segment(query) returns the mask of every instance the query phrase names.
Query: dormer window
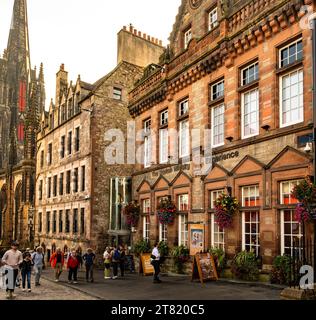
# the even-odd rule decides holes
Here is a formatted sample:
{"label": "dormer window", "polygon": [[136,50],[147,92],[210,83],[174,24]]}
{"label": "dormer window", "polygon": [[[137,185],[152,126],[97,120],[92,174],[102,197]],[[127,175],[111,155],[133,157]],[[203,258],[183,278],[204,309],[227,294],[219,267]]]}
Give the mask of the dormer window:
{"label": "dormer window", "polygon": [[210,31],[216,27],[218,26],[218,15],[217,8],[215,8],[209,12],[209,16],[208,31]]}
{"label": "dormer window", "polygon": [[184,49],[187,49],[188,46],[190,41],[192,38],[192,31],[191,26],[188,30],[187,28],[187,31],[184,32]]}

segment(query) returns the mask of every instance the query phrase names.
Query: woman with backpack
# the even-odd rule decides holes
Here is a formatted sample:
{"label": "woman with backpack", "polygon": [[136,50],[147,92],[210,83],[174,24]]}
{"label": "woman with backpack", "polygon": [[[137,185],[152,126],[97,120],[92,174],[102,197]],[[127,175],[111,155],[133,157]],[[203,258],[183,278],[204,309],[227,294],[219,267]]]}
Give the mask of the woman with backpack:
{"label": "woman with backpack", "polygon": [[118,278],[118,268],[120,264],[121,255],[119,250],[116,245],[114,247],[111,253],[112,262],[113,272],[113,278],[114,280]]}

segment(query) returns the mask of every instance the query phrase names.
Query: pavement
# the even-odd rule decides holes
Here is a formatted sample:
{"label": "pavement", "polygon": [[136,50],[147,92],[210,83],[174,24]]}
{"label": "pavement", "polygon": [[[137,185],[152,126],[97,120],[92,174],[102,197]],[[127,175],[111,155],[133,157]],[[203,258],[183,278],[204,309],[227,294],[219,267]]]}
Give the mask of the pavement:
{"label": "pavement", "polygon": [[[85,301],[86,299],[115,300],[215,300],[280,300],[281,287],[275,287],[250,283],[245,283],[225,281],[208,282],[203,285],[197,281],[192,282],[189,276],[161,276],[162,284],[154,284],[151,277],[146,277],[138,274],[127,273],[124,278],[119,278],[115,280],[104,280],[102,270],[95,270],[95,283],[87,283],[85,280],[85,273],[81,269],[78,274],[78,284],[68,284],[66,270],[62,273],[59,284],[54,282],[54,271],[50,269],[43,271],[43,288],[49,282],[49,289],[52,285],[59,290],[52,292],[51,299],[77,300],[81,298],[80,293]],[[49,293],[45,293],[46,297],[49,297]],[[31,294],[28,298],[32,299]]]}
{"label": "pavement", "polygon": [[[71,289],[73,288],[63,286],[46,279],[42,278],[41,281],[41,285],[37,287],[33,286],[34,276],[32,282],[32,292],[23,292],[21,288],[16,288],[14,295],[15,295],[15,300],[96,300],[96,298],[91,296],[86,293]],[[6,300],[6,294],[4,290],[0,290],[0,300]]]}

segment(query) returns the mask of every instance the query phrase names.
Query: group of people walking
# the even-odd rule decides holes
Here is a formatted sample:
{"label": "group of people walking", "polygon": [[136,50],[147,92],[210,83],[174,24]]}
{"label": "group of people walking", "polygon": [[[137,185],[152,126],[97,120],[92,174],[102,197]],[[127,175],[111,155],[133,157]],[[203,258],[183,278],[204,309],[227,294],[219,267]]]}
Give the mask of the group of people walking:
{"label": "group of people walking", "polygon": [[66,261],[66,265],[68,272],[68,283],[78,284],[78,269],[83,266],[83,262],[85,264],[86,274],[86,282],[94,282],[93,274],[93,270],[96,256],[91,248],[87,249],[87,252],[82,256],[79,250],[76,250],[74,247],[69,253],[65,254],[60,248],[57,248],[56,252],[53,253],[50,259],[50,262],[55,274],[55,281],[58,282],[63,271],[64,265]]}
{"label": "group of people walking", "polygon": [[13,279],[11,279],[11,286],[6,288],[7,298],[10,299],[14,298],[14,294],[15,288],[20,286],[19,275],[20,273],[22,280],[22,291],[26,291],[26,284],[27,286],[27,291],[31,293],[31,278],[32,272],[34,269],[35,279],[35,286],[40,286],[40,280],[44,263],[44,257],[43,250],[40,246],[33,253],[29,248],[23,253],[17,249],[19,245],[16,241],[11,244],[11,249],[5,252],[5,253],[0,261],[0,267],[3,266],[12,271],[13,275]]}
{"label": "group of people walking", "polygon": [[105,267],[104,272],[104,279],[109,280],[107,279],[112,279],[114,280],[118,278],[118,269],[120,269],[121,278],[122,277],[124,277],[125,265],[126,252],[124,246],[120,245],[121,246],[107,247],[103,255],[104,263]]}

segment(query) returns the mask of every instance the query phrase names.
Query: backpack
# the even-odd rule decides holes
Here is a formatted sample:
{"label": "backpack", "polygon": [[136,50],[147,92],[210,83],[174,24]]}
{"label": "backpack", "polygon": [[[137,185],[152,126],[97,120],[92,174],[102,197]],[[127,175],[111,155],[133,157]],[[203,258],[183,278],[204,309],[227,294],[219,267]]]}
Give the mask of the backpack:
{"label": "backpack", "polygon": [[114,252],[113,259],[117,261],[119,261],[121,256],[119,251],[116,249]]}

